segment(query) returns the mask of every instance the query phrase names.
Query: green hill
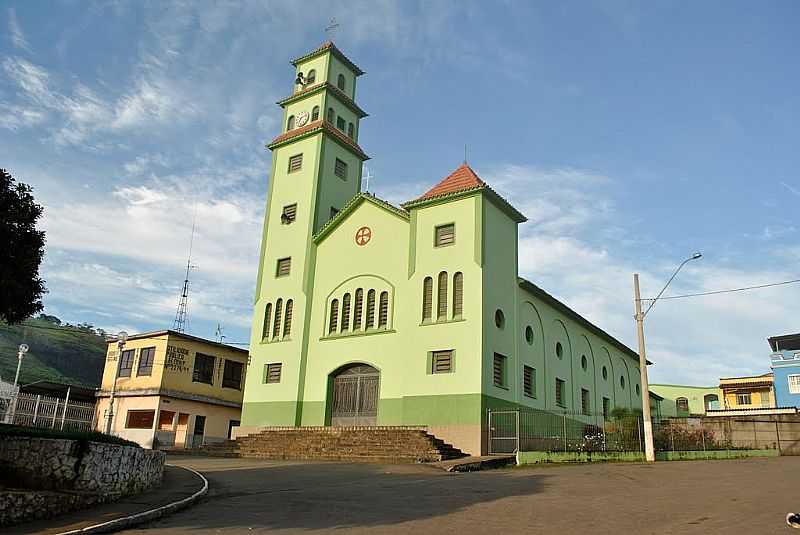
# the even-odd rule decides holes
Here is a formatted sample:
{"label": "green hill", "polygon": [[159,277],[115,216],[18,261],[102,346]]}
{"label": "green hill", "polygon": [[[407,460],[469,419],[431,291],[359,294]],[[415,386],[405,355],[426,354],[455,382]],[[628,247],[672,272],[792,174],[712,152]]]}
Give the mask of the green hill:
{"label": "green hill", "polygon": [[4,381],[13,381],[17,363],[17,349],[20,343],[28,344],[30,349],[24,358],[20,375],[20,383],[25,384],[40,380],[46,380],[95,387],[100,385],[106,350],[106,344],[103,331],[86,324],[73,325],[61,323],[57,318],[43,314],[34,319],[27,320],[21,324],[12,326],[0,322],[0,375]]}

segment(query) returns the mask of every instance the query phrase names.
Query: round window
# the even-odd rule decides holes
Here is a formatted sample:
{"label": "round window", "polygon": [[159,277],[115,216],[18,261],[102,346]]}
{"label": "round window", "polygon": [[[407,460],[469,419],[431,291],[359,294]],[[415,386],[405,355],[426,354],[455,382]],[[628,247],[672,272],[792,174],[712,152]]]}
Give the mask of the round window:
{"label": "round window", "polygon": [[504,327],[505,320],[504,315],[504,314],[501,309],[497,309],[495,313],[495,322],[497,327],[501,329]]}
{"label": "round window", "polygon": [[624,376],[620,376],[620,385],[623,390],[625,387],[625,380]]}
{"label": "round window", "polygon": [[581,358],[581,366],[584,371],[587,370],[588,364],[587,358],[586,355],[582,355]]}
{"label": "round window", "polygon": [[604,380],[607,380],[608,376],[608,374],[606,366],[603,366],[602,369],[602,376]]}
{"label": "round window", "polygon": [[563,348],[560,342],[557,342],[556,345],[556,354],[559,359],[561,359],[563,356]]}
{"label": "round window", "polygon": [[528,344],[532,345],[534,341],[534,334],[533,330],[531,326],[527,326],[525,330],[525,338]]}
{"label": "round window", "polygon": [[635,390],[638,397],[640,394],[640,386],[638,384],[635,386]]}

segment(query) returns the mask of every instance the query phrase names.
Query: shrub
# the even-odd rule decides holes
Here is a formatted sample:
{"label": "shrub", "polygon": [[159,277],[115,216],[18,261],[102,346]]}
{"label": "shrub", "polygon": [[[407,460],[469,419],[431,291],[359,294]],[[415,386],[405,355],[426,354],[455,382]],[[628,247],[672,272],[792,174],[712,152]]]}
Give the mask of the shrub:
{"label": "shrub", "polygon": [[86,432],[72,431],[63,431],[52,429],[34,428],[10,425],[0,424],[0,437],[22,437],[45,438],[95,442],[137,447],[141,447],[137,443],[114,436],[105,434],[97,431]]}

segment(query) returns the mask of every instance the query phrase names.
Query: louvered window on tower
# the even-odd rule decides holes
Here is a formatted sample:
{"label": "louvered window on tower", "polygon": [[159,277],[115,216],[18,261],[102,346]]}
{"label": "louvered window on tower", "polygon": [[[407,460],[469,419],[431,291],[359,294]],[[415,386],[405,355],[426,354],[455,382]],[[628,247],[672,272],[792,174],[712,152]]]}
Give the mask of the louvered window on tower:
{"label": "louvered window on tower", "polygon": [[291,266],[291,256],[286,258],[282,258],[277,261],[276,276],[278,277],[287,276],[290,274]]}
{"label": "louvered window on tower", "polygon": [[294,300],[290,299],[286,301],[286,306],[284,314],[283,337],[287,337],[291,334],[291,330],[293,313],[293,301]]}
{"label": "louvered window on tower", "polygon": [[523,366],[523,390],[525,395],[531,397],[536,397],[535,389],[536,385],[535,369],[528,366]]}
{"label": "louvered window on tower", "polygon": [[455,228],[454,224],[448,224],[435,227],[435,246],[437,247],[449,245],[453,244],[455,239]]}
{"label": "louvered window on tower", "polygon": [[353,319],[353,331],[361,329],[362,316],[363,304],[363,290],[360,288],[355,291],[355,297]]}
{"label": "louvered window on tower", "polygon": [[272,304],[270,303],[266,305],[265,312],[262,335],[262,339],[268,339],[269,337],[271,326]]}
{"label": "louvered window on tower", "polygon": [[387,328],[388,320],[388,292],[383,291],[380,295],[379,302],[378,327],[379,329],[383,329]]}
{"label": "louvered window on tower", "polygon": [[369,329],[374,328],[375,324],[375,297],[376,293],[374,289],[370,289],[367,294],[366,313],[365,329]]}
{"label": "louvered window on tower", "polygon": [[444,271],[439,273],[438,280],[437,307],[437,320],[445,320],[447,316],[447,289],[448,279],[447,272]]}
{"label": "louvered window on tower", "polygon": [[320,110],[319,106],[314,106],[312,110],[311,117],[311,121],[313,122],[319,120]]}
{"label": "louvered window on tower", "polygon": [[347,164],[343,161],[336,157],[335,164],[335,175],[343,180],[347,180]]}
{"label": "louvered window on tower", "polygon": [[463,275],[461,272],[457,272],[453,278],[453,317],[457,319],[462,317],[463,310]]}
{"label": "louvered window on tower", "polygon": [[351,293],[347,293],[343,296],[342,307],[342,318],[341,331],[348,331],[350,326],[350,317],[351,297]]}
{"label": "louvered window on tower", "polygon": [[298,171],[302,168],[302,163],[303,157],[302,153],[289,157],[288,168],[288,172],[290,173]]}
{"label": "louvered window on tower", "polygon": [[337,118],[336,124],[337,128],[343,132],[345,132],[344,131],[346,127],[346,122],[344,118],[340,116],[340,117]]}
{"label": "louvered window on tower", "polygon": [[329,324],[328,333],[331,334],[335,333],[337,331],[338,323],[338,313],[339,303],[337,299],[333,299],[331,303],[330,310]]}
{"label": "louvered window on tower", "polygon": [[271,384],[280,383],[281,377],[282,367],[282,363],[269,363],[265,365],[265,370],[264,383]]}
{"label": "louvered window on tower", "polygon": [[273,325],[273,332],[272,334],[273,338],[277,338],[280,333],[280,328],[282,309],[282,303],[283,303],[282,299],[278,299],[276,303],[275,310],[275,315]]}
{"label": "louvered window on tower", "polygon": [[283,207],[281,218],[281,224],[292,224],[296,219],[297,205],[298,204],[294,203]]}
{"label": "louvered window on tower", "polygon": [[422,317],[422,322],[430,321],[432,318],[432,303],[433,281],[431,277],[425,277],[423,284],[423,294]]}
{"label": "louvered window on tower", "polygon": [[445,351],[433,351],[431,357],[431,373],[435,374],[440,373],[448,373],[452,372],[453,356],[453,350],[447,350]]}
{"label": "louvered window on tower", "polygon": [[493,365],[493,385],[500,387],[505,387],[505,379],[506,357],[503,355],[494,352]]}
{"label": "louvered window on tower", "polygon": [[565,397],[564,393],[565,387],[565,381],[561,379],[555,378],[555,401],[557,406],[561,407],[565,407]]}

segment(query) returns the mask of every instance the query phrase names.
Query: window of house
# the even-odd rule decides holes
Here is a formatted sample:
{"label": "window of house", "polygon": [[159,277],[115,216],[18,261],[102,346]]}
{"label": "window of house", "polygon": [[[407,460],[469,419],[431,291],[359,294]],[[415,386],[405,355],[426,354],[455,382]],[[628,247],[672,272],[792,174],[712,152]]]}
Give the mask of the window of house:
{"label": "window of house", "polygon": [[638,397],[641,393],[640,389],[640,385],[638,384],[636,384],[635,387],[635,392]]}
{"label": "window of house", "polygon": [[347,163],[336,157],[335,163],[335,167],[334,171],[336,176],[344,180],[348,179],[347,178]]}
{"label": "window of house", "polygon": [[760,391],[760,396],[761,406],[764,407],[769,407],[770,405],[770,399],[769,392],[767,391],[762,391],[761,393]]}
{"label": "window of house", "polygon": [[792,374],[787,377],[788,382],[789,392],[793,394],[800,394],[800,374]]}
{"label": "window of house", "polygon": [[498,353],[494,353],[493,360],[493,385],[500,387],[505,387],[506,367],[506,362],[507,358],[505,356]]}
{"label": "window of house", "polygon": [[121,351],[120,360],[118,373],[118,377],[131,377],[131,373],[133,368],[134,360],[134,350],[133,349],[129,350]]}
{"label": "window of house", "polygon": [[153,362],[154,362],[155,347],[150,347],[148,348],[144,348],[140,350],[139,362],[137,370],[137,376],[150,376],[152,373]]}
{"label": "window of house", "polygon": [[528,344],[529,345],[533,345],[534,339],[534,332],[532,327],[530,326],[526,326],[525,331],[525,339]]}
{"label": "window of house", "polygon": [[309,85],[314,84],[316,79],[316,73],[315,69],[311,69],[308,73],[306,77],[306,84]]}
{"label": "window of house", "polygon": [[291,333],[292,322],[293,312],[293,299],[286,300],[286,306],[284,314],[283,336],[284,338],[288,337]]}
{"label": "window of house", "polygon": [[287,205],[283,207],[281,217],[281,224],[290,224],[296,221],[297,203],[292,203],[294,204]]}
{"label": "window of house", "polygon": [[282,363],[269,363],[265,365],[264,383],[269,384],[273,384],[280,383],[281,377],[282,367]]}
{"label": "window of house", "polygon": [[303,154],[298,154],[290,157],[288,163],[288,172],[290,173],[295,172],[301,170],[302,166]]}
{"label": "window of house", "polygon": [[431,355],[431,373],[435,374],[440,373],[448,373],[452,372],[453,358],[453,350],[446,350],[444,351],[434,351]]}
{"label": "window of house", "polygon": [[607,366],[603,366],[601,371],[602,377],[605,380],[607,380],[608,376]]}
{"label": "window of house", "polygon": [[376,293],[374,289],[370,289],[367,294],[366,314],[365,329],[369,329],[374,328],[375,322],[375,299]]}
{"label": "window of house", "polygon": [[337,88],[343,91],[345,90],[345,78],[343,74],[339,74],[337,80]]}
{"label": "window of house", "polygon": [[320,110],[319,106],[314,106],[312,109],[311,118],[311,122],[319,120]]}
{"label": "window of house", "polygon": [[354,124],[349,122],[347,132],[348,138],[349,136],[352,140],[354,137]]}
{"label": "window of house", "polygon": [[363,309],[363,289],[360,288],[355,291],[353,318],[353,330],[360,330],[362,321]]}
{"label": "window of house", "polygon": [[333,299],[331,303],[329,320],[328,333],[332,334],[336,332],[338,327],[338,313],[339,303],[338,299]]}
{"label": "window of house", "polygon": [[341,331],[348,331],[350,328],[351,297],[351,293],[345,293],[343,297],[342,304],[342,310]]}
{"label": "window of house", "polygon": [[582,388],[581,391],[581,413],[584,415],[590,415],[590,403],[589,390]]}
{"label": "window of house", "polygon": [[388,322],[388,292],[385,291],[380,293],[379,300],[378,325],[378,329],[383,329],[387,328]]}
{"label": "window of house", "polygon": [[158,429],[162,431],[172,431],[175,416],[175,412],[171,411],[161,410],[159,413],[159,420]]}
{"label": "window of house", "polygon": [[736,395],[737,406],[738,405],[751,405],[752,398],[751,397],[751,393],[740,393]]}
{"label": "window of house", "polygon": [[680,398],[676,398],[676,409],[678,413],[689,413],[689,402],[687,398],[683,397],[678,397]]}
{"label": "window of house", "polygon": [[504,328],[505,320],[504,314],[502,310],[501,309],[497,309],[495,313],[495,323],[497,328],[502,329]]}
{"label": "window of house", "polygon": [[587,355],[582,355],[581,358],[581,366],[584,371],[586,371],[588,367],[588,360],[586,356]]}
{"label": "window of house", "polygon": [[561,407],[565,407],[565,381],[561,379],[555,378],[555,401],[557,406]]}
{"label": "window of house", "polygon": [[264,319],[262,335],[262,339],[267,339],[269,336],[271,321],[270,323],[272,312],[272,304],[268,303],[265,308],[265,315]]}
{"label": "window of house", "polygon": [[243,367],[242,363],[230,360],[225,360],[224,364],[222,386],[224,388],[229,388],[241,390],[241,383]]}
{"label": "window of house", "polygon": [[295,128],[295,115],[290,115],[287,121],[287,131],[291,130]]}
{"label": "window of house", "polygon": [[196,353],[192,378],[193,382],[198,382],[211,385],[213,382],[213,375],[215,364],[215,357],[198,353]]}
{"label": "window of house", "polygon": [[277,261],[276,270],[276,277],[288,276],[290,274],[291,266],[291,256],[286,258],[282,258]]}
{"label": "window of house", "polygon": [[423,282],[422,311],[422,322],[430,321],[432,317],[432,297],[433,281],[431,277],[426,277]]}
{"label": "window of house", "polygon": [[446,319],[447,315],[447,293],[448,277],[447,272],[442,271],[438,276],[437,310],[437,319],[441,321]]}
{"label": "window of house", "polygon": [[534,368],[527,366],[523,366],[523,389],[524,395],[531,397],[536,397],[536,371]]}
{"label": "window of house", "polygon": [[604,420],[608,420],[610,413],[610,399],[606,397],[602,397],[602,408]]}
{"label": "window of house", "polygon": [[335,113],[333,109],[334,108],[328,108],[326,120],[330,123],[333,124],[335,121]]}
{"label": "window of house", "polygon": [[457,319],[462,317],[463,312],[463,274],[460,272],[456,272],[453,278],[453,317]]}
{"label": "window of house", "polygon": [[275,314],[273,322],[273,330],[272,335],[273,339],[279,338],[281,321],[283,301],[280,297],[276,302],[275,309]]}
{"label": "window of house", "polygon": [[455,228],[454,224],[445,224],[447,225],[435,226],[435,247],[450,245],[454,243],[455,237]]}
{"label": "window of house", "polygon": [[561,343],[557,341],[555,349],[556,351],[556,355],[560,360],[563,356],[563,347]]}
{"label": "window of house", "polygon": [[625,380],[624,376],[620,376],[620,385],[623,390],[625,387]]}
{"label": "window of house", "polygon": [[339,116],[336,121],[336,125],[338,129],[344,132],[346,127],[346,122],[344,118],[340,116]]}
{"label": "window of house", "polygon": [[126,416],[126,422],[125,427],[128,429],[152,429],[155,417],[155,410],[128,410]]}

